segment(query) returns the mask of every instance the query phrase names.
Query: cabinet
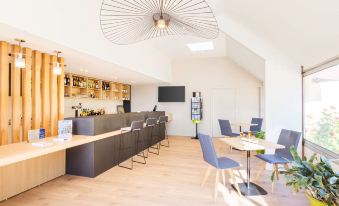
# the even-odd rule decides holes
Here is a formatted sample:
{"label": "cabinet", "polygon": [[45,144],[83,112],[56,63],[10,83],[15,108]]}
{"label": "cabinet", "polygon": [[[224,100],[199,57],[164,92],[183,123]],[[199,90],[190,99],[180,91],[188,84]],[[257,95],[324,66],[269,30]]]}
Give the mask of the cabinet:
{"label": "cabinet", "polygon": [[105,100],[116,100],[114,101],[130,100],[131,86],[127,84],[120,83],[97,79],[95,78],[78,75],[77,74],[65,73],[64,77],[65,97],[76,98],[89,98]]}

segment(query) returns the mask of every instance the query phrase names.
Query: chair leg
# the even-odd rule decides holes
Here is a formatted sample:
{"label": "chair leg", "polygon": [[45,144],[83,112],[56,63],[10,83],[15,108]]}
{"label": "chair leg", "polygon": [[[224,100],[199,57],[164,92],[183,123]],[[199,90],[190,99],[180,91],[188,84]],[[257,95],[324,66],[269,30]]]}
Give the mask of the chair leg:
{"label": "chair leg", "polygon": [[219,177],[220,172],[219,169],[216,169],[216,177],[215,182],[214,197],[214,202],[216,202],[217,197],[218,193],[218,189]]}
{"label": "chair leg", "polygon": [[241,196],[241,194],[239,186],[237,182],[236,181],[233,170],[231,169],[228,170],[228,171],[234,185],[239,195]]}
{"label": "chair leg", "polygon": [[262,161],[260,165],[259,166],[259,170],[257,174],[253,180],[254,182],[257,181],[262,174],[266,167],[266,162]]}
{"label": "chair leg", "polygon": [[233,150],[231,145],[230,148],[230,153],[232,153],[232,149]]}
{"label": "chair leg", "polygon": [[226,185],[225,176],[225,170],[221,170],[222,175],[223,185]]}
{"label": "chair leg", "polygon": [[131,166],[130,167],[124,166],[119,163],[118,165],[119,167],[131,170],[133,170],[133,162],[134,162],[133,158],[134,157],[130,158],[131,162]]}
{"label": "chair leg", "polygon": [[165,140],[167,140],[167,145],[161,144],[161,146],[170,147],[169,139],[168,136],[166,126],[165,128]]}
{"label": "chair leg", "polygon": [[143,160],[145,161],[142,162],[134,160],[133,161],[133,162],[142,164],[146,164],[146,157],[144,151],[142,151],[142,152],[137,155],[137,156],[142,157],[143,157]]}
{"label": "chair leg", "polygon": [[283,164],[283,165],[285,169],[285,170],[289,169],[288,164],[287,163]]}
{"label": "chair leg", "polygon": [[278,164],[274,164],[275,172],[275,174],[278,181],[279,179],[279,175]]}
{"label": "chair leg", "polygon": [[206,171],[201,183],[201,187],[203,187],[212,169],[212,166],[209,165]]}
{"label": "chair leg", "polygon": [[275,186],[275,182],[279,180],[279,175],[278,164],[274,164],[273,167],[274,165],[274,172],[275,174],[274,175],[276,176],[276,180],[273,180],[272,183],[272,188],[271,189],[273,194]]}
{"label": "chair leg", "polygon": [[150,153],[159,155],[160,153],[160,143],[156,143],[156,145],[155,143],[156,147],[151,146],[150,148],[158,150],[156,151],[158,152],[153,152],[149,150],[147,151]]}

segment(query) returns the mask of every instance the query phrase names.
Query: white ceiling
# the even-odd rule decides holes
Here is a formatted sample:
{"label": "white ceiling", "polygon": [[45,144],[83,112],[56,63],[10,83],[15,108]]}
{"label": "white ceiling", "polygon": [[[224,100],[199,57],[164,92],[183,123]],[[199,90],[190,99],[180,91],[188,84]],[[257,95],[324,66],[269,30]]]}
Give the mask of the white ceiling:
{"label": "white ceiling", "polygon": [[16,44],[14,37],[23,38],[27,41],[21,46],[31,48],[35,50],[41,51],[43,53],[53,54],[53,50],[57,49],[62,51],[61,57],[65,57],[66,63],[65,71],[77,74],[82,75],[90,76],[106,80],[121,82],[131,84],[159,83],[159,80],[148,76],[138,72],[133,71],[111,63],[97,57],[90,55],[84,53],[39,37],[30,34],[19,30],[10,26],[0,23],[0,31],[7,31],[5,32],[0,32],[0,39],[11,43]]}
{"label": "white ceiling", "polygon": [[[167,55],[173,60],[179,59],[194,58],[222,57],[227,55],[226,48],[225,34],[220,33],[218,38],[209,40],[191,36],[171,36],[159,37],[154,39],[148,40],[149,43]],[[193,52],[188,49],[187,44],[191,43],[204,42],[209,42],[207,41],[213,42],[214,46],[213,50]]]}
{"label": "white ceiling", "polygon": [[281,51],[286,55],[293,59],[295,62],[308,68],[334,56],[339,55],[339,26],[338,22],[339,18],[339,0],[328,0],[324,1],[314,0],[286,0],[282,1],[262,0],[223,0],[224,4],[224,15],[236,21],[255,34],[263,39],[277,49]]}
{"label": "white ceiling", "polygon": [[[149,83],[163,81],[171,74],[166,69],[171,60],[189,58],[200,58],[228,56],[241,66],[260,80],[264,80],[264,74],[265,60],[246,47],[243,42],[236,41],[222,31],[217,39],[212,40],[216,50],[200,52],[192,52],[187,49],[187,43],[207,41],[199,38],[186,36],[177,36],[163,37],[127,46],[117,46],[105,40],[101,32],[98,19],[101,0],[92,1],[72,0],[55,0],[47,2],[43,0],[25,1],[24,6],[17,6],[23,4],[21,0],[2,0],[0,10],[0,21],[14,26],[20,29],[13,33],[4,27],[0,27],[0,39],[12,39],[22,32],[23,36],[28,38],[28,43],[37,48],[45,49],[51,51],[55,49],[63,50],[70,71],[75,72],[82,70],[101,78],[106,78],[110,80],[116,76],[123,81],[142,83]],[[237,23],[273,47],[292,59],[298,64],[303,65],[307,68],[339,54],[339,0],[331,0],[322,1],[314,0],[289,0],[281,1],[259,0],[207,0],[216,16],[222,16]],[[156,76],[149,75],[158,72]],[[15,8],[17,12],[12,12]]]}

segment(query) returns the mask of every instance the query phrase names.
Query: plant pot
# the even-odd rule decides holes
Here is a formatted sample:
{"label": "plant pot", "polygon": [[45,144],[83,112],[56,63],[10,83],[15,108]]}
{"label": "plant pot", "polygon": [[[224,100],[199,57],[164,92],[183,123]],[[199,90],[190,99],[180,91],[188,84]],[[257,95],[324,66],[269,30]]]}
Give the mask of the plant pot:
{"label": "plant pot", "polygon": [[312,195],[306,194],[307,197],[309,201],[311,206],[326,206],[327,204],[316,199],[311,196]]}
{"label": "plant pot", "polygon": [[259,154],[265,154],[265,150],[256,150],[256,153]]}

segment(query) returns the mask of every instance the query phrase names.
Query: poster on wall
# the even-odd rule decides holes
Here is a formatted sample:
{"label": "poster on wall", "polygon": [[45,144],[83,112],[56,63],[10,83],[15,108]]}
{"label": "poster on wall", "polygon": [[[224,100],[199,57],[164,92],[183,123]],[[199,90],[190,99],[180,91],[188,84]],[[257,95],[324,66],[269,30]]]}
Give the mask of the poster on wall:
{"label": "poster on wall", "polygon": [[72,137],[72,120],[61,120],[59,121],[58,122],[58,137],[59,139],[70,140]]}

